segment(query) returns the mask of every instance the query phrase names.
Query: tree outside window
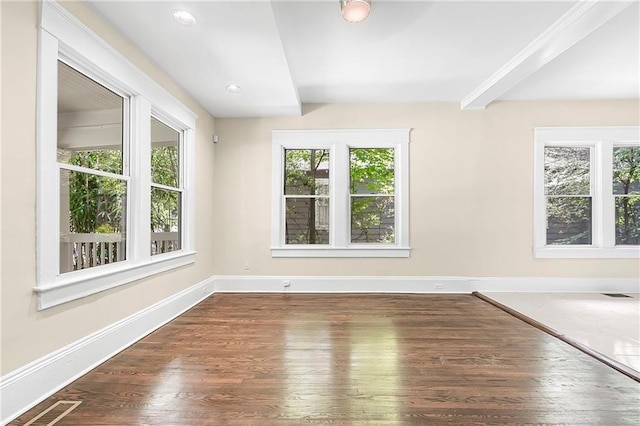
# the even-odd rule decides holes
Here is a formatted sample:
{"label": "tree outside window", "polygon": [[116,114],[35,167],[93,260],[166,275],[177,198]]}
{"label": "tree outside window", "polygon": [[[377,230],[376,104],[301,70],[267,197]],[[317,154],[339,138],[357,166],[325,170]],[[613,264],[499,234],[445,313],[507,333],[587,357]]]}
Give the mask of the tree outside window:
{"label": "tree outside window", "polygon": [[613,191],[615,199],[615,237],[616,245],[640,245],[640,147],[613,147]]}
{"label": "tree outside window", "polygon": [[537,128],[535,132],[534,219],[534,253],[536,257],[551,258],[640,258],[640,127],[630,127]]}

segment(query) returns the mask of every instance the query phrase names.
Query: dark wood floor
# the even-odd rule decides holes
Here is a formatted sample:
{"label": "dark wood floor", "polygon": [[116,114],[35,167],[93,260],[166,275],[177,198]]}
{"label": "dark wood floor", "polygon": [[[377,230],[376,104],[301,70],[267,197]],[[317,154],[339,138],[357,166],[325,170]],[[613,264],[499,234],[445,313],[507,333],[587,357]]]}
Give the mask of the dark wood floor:
{"label": "dark wood floor", "polygon": [[19,418],[14,424],[24,424],[57,400],[82,400],[81,404],[57,425],[289,425],[314,424],[369,425],[426,424],[505,424],[640,425],[640,384],[583,353],[471,295],[259,295],[221,294],[214,296],[105,363]]}

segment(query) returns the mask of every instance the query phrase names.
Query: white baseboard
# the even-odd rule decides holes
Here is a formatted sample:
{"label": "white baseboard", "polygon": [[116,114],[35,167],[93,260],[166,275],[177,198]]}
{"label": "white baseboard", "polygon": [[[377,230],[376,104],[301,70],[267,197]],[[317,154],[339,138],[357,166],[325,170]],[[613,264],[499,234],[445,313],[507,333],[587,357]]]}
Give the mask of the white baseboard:
{"label": "white baseboard", "polygon": [[73,343],[0,378],[0,424],[7,423],[111,357],[173,319],[212,294],[214,289],[213,278],[209,278],[137,313]]}
{"label": "white baseboard", "polygon": [[[254,292],[329,293],[471,293],[475,291],[484,292],[595,292],[640,293],[640,280],[631,278],[564,278],[542,277],[464,277],[396,276],[228,276],[216,276],[214,280],[215,293]],[[289,285],[285,286],[287,280]]]}

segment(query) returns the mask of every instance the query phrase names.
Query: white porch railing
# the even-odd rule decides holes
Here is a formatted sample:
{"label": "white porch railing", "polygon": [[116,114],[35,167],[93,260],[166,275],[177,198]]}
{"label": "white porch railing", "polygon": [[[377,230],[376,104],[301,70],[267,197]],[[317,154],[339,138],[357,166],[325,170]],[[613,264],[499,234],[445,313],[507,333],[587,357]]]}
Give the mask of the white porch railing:
{"label": "white porch railing", "polygon": [[[124,235],[120,233],[68,233],[61,240],[61,272],[67,272],[84,269],[125,260],[126,248]],[[178,232],[151,233],[151,255],[174,251],[180,249]]]}
{"label": "white porch railing", "polygon": [[180,249],[180,238],[178,232],[153,232],[151,235],[151,253],[152,255],[175,251]]}
{"label": "white porch railing", "polygon": [[124,260],[125,256],[125,244],[122,233],[70,233],[63,236],[61,247],[61,272],[68,272],[92,267]]}

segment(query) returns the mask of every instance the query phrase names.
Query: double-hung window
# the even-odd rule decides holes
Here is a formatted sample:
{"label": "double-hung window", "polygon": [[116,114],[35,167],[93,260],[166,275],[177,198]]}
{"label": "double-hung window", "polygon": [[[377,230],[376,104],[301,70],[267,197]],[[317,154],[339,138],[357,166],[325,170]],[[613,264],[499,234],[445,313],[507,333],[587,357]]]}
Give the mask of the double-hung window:
{"label": "double-hung window", "polygon": [[63,274],[127,260],[127,216],[130,175],[129,170],[128,131],[129,96],[116,93],[59,60],[57,64],[58,78],[58,125],[56,152],[60,195],[59,199],[60,233],[59,272]]}
{"label": "double-hung window", "polygon": [[183,186],[181,148],[183,144],[183,132],[169,126],[156,117],[151,116],[151,203],[150,220],[151,242],[151,256],[180,250],[182,243],[181,231]]}
{"label": "double-hung window", "polygon": [[55,2],[42,2],[38,65],[38,201],[37,210],[38,308],[43,309],[194,262],[192,170],[186,165],[192,164],[195,115],[161,87],[125,59]]}
{"label": "double-hung window", "polygon": [[534,227],[535,257],[565,257],[570,258],[589,257],[616,258],[640,257],[640,127],[599,127],[595,128],[539,128],[535,130]]}
{"label": "double-hung window", "polygon": [[273,130],[272,253],[273,257],[408,257],[408,153],[409,129],[387,129],[381,130]]}

